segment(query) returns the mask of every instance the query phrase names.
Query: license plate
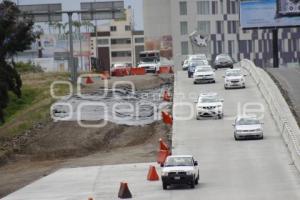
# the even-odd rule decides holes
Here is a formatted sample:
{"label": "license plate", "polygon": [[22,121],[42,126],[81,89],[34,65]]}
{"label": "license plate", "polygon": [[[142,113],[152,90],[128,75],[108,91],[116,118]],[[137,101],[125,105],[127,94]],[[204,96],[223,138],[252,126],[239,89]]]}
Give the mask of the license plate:
{"label": "license plate", "polygon": [[174,177],[175,180],[180,180],[180,177]]}

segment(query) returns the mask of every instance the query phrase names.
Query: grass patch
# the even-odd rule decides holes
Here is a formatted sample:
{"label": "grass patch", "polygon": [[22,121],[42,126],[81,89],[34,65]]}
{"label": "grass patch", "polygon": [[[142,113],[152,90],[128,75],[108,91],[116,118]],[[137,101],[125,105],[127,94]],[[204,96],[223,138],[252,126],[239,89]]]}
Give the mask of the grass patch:
{"label": "grass patch", "polygon": [[[31,129],[35,124],[40,123],[47,122],[50,118],[50,107],[55,101],[51,96],[50,91],[50,87],[53,82],[56,81],[68,80],[68,73],[27,73],[22,75],[23,86],[22,91],[22,96],[20,99],[11,93],[9,94],[10,100],[8,107],[4,110],[6,123],[0,126],[0,137],[9,138],[23,134],[27,130]],[[55,94],[58,96],[68,95],[69,89],[67,85],[57,85],[55,88]]]}

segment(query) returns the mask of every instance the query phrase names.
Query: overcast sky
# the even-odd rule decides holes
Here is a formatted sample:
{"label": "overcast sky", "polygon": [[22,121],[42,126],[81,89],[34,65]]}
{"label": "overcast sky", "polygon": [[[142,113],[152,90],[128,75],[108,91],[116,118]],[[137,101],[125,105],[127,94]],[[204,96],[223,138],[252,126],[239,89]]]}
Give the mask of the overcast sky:
{"label": "overcast sky", "polygon": [[[36,4],[55,3],[62,3],[63,9],[64,10],[76,10],[80,9],[80,2],[93,2],[94,0],[14,0],[15,2],[19,1],[19,4]],[[124,0],[126,6],[130,5],[133,7],[135,16],[135,26],[137,30],[143,30],[143,17],[142,13],[143,7],[143,0]],[[108,0],[95,0],[97,1],[110,1]]]}

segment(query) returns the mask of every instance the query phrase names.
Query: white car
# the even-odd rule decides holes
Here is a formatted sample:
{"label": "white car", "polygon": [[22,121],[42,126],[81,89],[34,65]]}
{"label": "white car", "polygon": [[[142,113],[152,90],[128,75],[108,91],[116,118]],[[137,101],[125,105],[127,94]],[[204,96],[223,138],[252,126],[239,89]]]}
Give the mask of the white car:
{"label": "white car", "polygon": [[243,75],[242,70],[240,69],[229,69],[227,70],[226,70],[224,78],[224,87],[225,89],[234,88],[244,88],[246,87],[245,78],[246,75]]}
{"label": "white car", "polygon": [[138,68],[145,68],[146,72],[149,73],[149,72],[156,73],[158,70],[159,72],[160,63],[150,62],[141,62],[138,66]]}
{"label": "white car", "polygon": [[199,120],[202,118],[209,117],[217,117],[218,119],[222,119],[224,115],[223,110],[223,104],[224,100],[220,98],[218,94],[216,93],[209,93],[205,94],[200,94],[199,98],[197,102],[196,110],[197,114],[196,119]]}
{"label": "white car", "polygon": [[234,129],[234,136],[235,140],[245,139],[250,138],[255,138],[262,139],[264,138],[263,131],[262,123],[255,117],[247,116],[240,116],[239,118],[238,116],[233,125]]}
{"label": "white car", "polygon": [[190,155],[179,155],[175,156],[169,156],[166,160],[165,164],[164,164],[162,169],[161,176],[164,191],[165,190],[169,188],[167,187],[173,184],[185,184],[190,185],[192,189],[193,188],[198,184],[200,178],[199,171],[198,162]]}
{"label": "white car", "polygon": [[194,84],[201,83],[215,83],[215,73],[211,66],[210,65],[207,65],[203,66],[197,66],[193,75],[194,80]]}

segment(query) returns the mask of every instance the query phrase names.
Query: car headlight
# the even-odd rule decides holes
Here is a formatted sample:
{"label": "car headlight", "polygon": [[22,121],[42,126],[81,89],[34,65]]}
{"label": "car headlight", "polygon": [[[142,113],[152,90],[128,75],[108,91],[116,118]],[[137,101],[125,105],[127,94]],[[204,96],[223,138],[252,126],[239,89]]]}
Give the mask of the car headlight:
{"label": "car headlight", "polygon": [[193,171],[187,171],[186,174],[189,175],[193,175]]}
{"label": "car headlight", "polygon": [[260,128],[259,129],[255,129],[255,131],[260,132],[263,130]]}
{"label": "car headlight", "polygon": [[225,79],[225,82],[230,82],[230,80],[229,79]]}
{"label": "car headlight", "polygon": [[161,175],[164,176],[168,176],[168,172],[162,172]]}

